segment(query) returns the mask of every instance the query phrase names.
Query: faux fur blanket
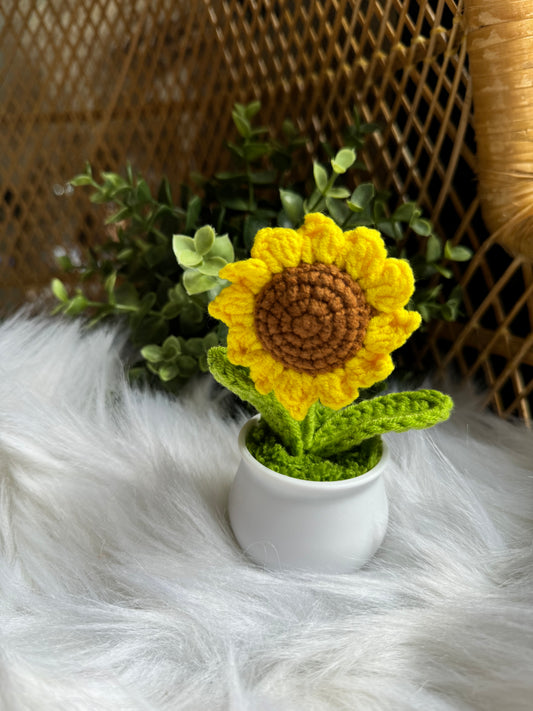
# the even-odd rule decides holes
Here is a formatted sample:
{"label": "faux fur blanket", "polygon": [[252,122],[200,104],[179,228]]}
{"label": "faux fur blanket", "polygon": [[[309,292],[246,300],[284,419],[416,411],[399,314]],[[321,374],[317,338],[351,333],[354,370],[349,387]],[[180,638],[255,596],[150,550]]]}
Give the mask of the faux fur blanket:
{"label": "faux fur blanket", "polygon": [[385,542],[374,559],[356,574],[337,576],[285,573],[261,569],[248,561],[237,547],[225,517],[227,492],[238,463],[236,437],[245,414],[229,417],[227,403],[206,377],[178,398],[128,389],[123,376],[120,335],[114,329],[83,332],[78,323],[18,316],[0,325],[0,707],[3,711],[194,710],[267,711],[418,710],[423,711],[514,710],[533,708],[533,440],[528,429],[478,412],[474,396],[456,388],[457,405],[451,420],[435,429],[387,437],[394,463],[387,475],[391,519]]}

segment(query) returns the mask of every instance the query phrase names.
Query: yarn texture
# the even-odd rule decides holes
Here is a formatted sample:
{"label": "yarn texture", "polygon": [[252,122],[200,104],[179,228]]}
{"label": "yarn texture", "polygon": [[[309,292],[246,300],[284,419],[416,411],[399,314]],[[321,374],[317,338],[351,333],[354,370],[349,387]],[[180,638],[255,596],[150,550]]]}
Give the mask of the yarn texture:
{"label": "yarn texture", "polygon": [[247,444],[250,453],[261,463],[279,473],[298,478],[323,481],[331,481],[359,476],[377,464],[382,454],[381,435],[391,431],[399,432],[430,427],[448,418],[453,407],[453,401],[449,396],[434,390],[422,390],[389,394],[355,403],[337,412],[316,402],[301,421],[295,420],[271,393],[264,395],[258,393],[247,369],[230,363],[225,347],[213,347],[208,354],[209,369],[219,383],[255,407],[261,414],[259,425],[251,430]]}
{"label": "yarn texture", "polygon": [[229,264],[220,271],[220,276],[231,282],[209,306],[210,314],[229,326],[227,355],[232,364],[247,367],[258,392],[265,395],[271,392],[296,420],[303,421],[311,406],[318,401],[336,411],[351,403],[358,397],[360,388],[367,388],[389,376],[394,368],[390,353],[401,346],[420,324],[420,314],[404,309],[414,290],[414,278],[409,264],[403,260],[388,258],[383,240],[377,231],[362,226],[345,233],[329,218],[319,213],[310,213],[298,230],[283,228],[264,228],[256,235],[250,259]]}
{"label": "yarn texture", "polygon": [[307,214],[300,229],[266,228],[257,232],[250,259],[226,265],[218,275],[232,283],[211,302],[209,312],[229,327],[227,348],[215,347],[208,352],[208,368],[217,381],[260,412],[260,423],[249,432],[247,446],[252,456],[267,467],[288,476],[317,481],[332,481],[356,477],[375,467],[382,455],[381,434],[430,427],[448,418],[454,404],[448,396],[432,390],[388,394],[358,403],[359,391],[385,379],[394,368],[390,353],[402,345],[421,322],[421,315],[405,308],[414,290],[414,276],[407,261],[389,258],[382,238],[376,230],[360,227],[344,233],[332,219],[318,213]]}

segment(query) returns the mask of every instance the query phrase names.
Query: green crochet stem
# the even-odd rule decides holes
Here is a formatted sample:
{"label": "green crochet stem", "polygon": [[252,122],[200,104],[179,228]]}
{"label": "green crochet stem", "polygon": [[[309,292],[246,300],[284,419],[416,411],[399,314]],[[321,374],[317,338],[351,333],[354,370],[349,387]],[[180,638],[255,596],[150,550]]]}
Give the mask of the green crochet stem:
{"label": "green crochet stem", "polygon": [[[261,415],[263,419],[291,454],[298,456],[304,452],[304,438],[303,433],[310,429],[309,424],[305,420],[301,423],[293,419],[285,408],[278,402],[273,393],[262,395],[258,393],[253,382],[248,373],[248,369],[231,363],[227,356],[227,349],[220,346],[209,349],[207,356],[209,370],[217,381],[244,401],[250,403]],[[310,437],[306,433],[305,440],[310,442]],[[309,412],[306,419],[313,416]]]}
{"label": "green crochet stem", "polygon": [[352,452],[365,441],[379,436],[387,432],[399,432],[430,427],[448,418],[454,403],[450,397],[434,390],[424,390],[388,394],[354,404],[338,411],[328,409],[318,403],[312,406],[302,422],[297,422],[277,400],[272,392],[264,396],[257,392],[246,368],[232,364],[228,359],[226,347],[214,347],[208,351],[208,363],[210,371],[218,382],[242,399],[250,403],[261,415],[263,420],[278,439],[292,456],[300,457],[305,453],[324,459]]}

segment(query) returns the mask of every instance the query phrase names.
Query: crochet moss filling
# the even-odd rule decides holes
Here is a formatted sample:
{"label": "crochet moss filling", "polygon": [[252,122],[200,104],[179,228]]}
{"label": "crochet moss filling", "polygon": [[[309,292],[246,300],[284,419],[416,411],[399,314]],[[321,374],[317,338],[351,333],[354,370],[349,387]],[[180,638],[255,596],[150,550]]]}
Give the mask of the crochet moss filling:
{"label": "crochet moss filling", "polygon": [[247,438],[247,448],[255,459],[265,466],[279,473],[296,478],[314,481],[335,481],[353,478],[361,475],[373,468],[380,461],[383,451],[381,437],[377,436],[371,437],[349,451],[325,458],[306,452],[299,455],[291,455],[264,421],[259,423],[251,429]]}

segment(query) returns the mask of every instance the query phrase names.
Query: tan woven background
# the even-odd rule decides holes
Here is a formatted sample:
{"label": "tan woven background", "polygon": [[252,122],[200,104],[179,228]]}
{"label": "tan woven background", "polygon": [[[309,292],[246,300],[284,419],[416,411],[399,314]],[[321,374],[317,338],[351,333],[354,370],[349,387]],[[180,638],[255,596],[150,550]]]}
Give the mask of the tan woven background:
{"label": "tan woven background", "polygon": [[462,0],[403,1],[399,0],[68,0],[3,0],[0,9],[0,291],[5,310],[38,296],[53,274],[55,254],[75,253],[97,237],[101,227],[81,190],[71,193],[67,181],[90,161],[98,168],[121,170],[128,160],[155,185],[165,173],[176,187],[193,169],[208,174],[220,166],[221,150],[231,128],[230,109],[235,100],[262,100],[262,121],[276,127],[288,116],[305,132],[336,140],[356,104],[367,120],[377,120],[384,129],[371,140],[366,159],[377,183],[423,205],[442,235],[473,248],[476,256],[460,277],[465,289],[466,325],[438,324],[418,358],[426,365],[451,365],[489,389],[487,399],[500,414],[518,414],[530,421],[529,403],[533,389],[533,282],[531,265],[521,257],[512,258],[486,234],[477,199],[475,144]]}

